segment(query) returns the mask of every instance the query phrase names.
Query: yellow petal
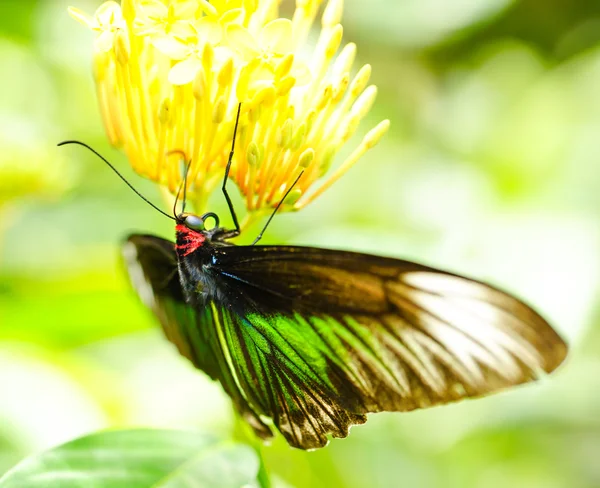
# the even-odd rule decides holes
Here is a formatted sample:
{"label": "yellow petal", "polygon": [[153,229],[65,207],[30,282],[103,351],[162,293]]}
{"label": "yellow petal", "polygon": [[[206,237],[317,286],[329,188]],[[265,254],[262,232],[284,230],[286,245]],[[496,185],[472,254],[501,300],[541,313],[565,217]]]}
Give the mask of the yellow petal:
{"label": "yellow petal", "polygon": [[191,22],[187,21],[178,21],[171,25],[171,29],[169,33],[172,36],[182,39],[186,39],[195,36],[196,32]]}
{"label": "yellow petal", "polygon": [[120,5],[112,0],[104,3],[96,10],[95,17],[100,25],[117,25],[123,22],[123,19]]}
{"label": "yellow petal", "polygon": [[248,79],[248,84],[251,85],[258,83],[262,85],[269,84],[273,84],[274,79],[275,75],[274,71],[270,64],[259,59],[257,63],[250,63],[248,66],[249,71],[247,75]]}
{"label": "yellow petal", "polygon": [[216,16],[218,13],[214,6],[206,0],[197,0],[198,5],[203,12],[207,15],[212,16]]}
{"label": "yellow petal", "polygon": [[138,18],[134,19],[133,28],[135,35],[141,36],[145,36],[159,33],[162,29],[154,22],[148,22],[147,19]]}
{"label": "yellow petal", "polygon": [[222,37],[222,29],[220,25],[212,19],[205,16],[195,22],[193,26],[196,32],[200,43],[208,43],[215,44],[219,43]]}
{"label": "yellow petal", "polygon": [[210,3],[216,10],[219,13],[221,13],[226,9],[228,2],[229,4],[228,0],[211,0]]}
{"label": "yellow petal", "polygon": [[196,74],[202,65],[201,61],[195,56],[192,56],[175,64],[169,72],[168,81],[174,85],[183,85],[189,83],[195,78]]}
{"label": "yellow petal", "polygon": [[182,19],[191,19],[195,18],[195,15],[198,8],[198,0],[187,0],[185,1],[181,1],[174,4],[175,9],[177,18]]}
{"label": "yellow petal", "polygon": [[246,12],[250,15],[254,13],[257,10],[258,6],[258,0],[243,0],[243,7]]}
{"label": "yellow petal", "polygon": [[226,25],[236,23],[242,23],[244,16],[244,11],[240,7],[235,9],[231,9],[224,12],[219,19],[219,23]]}
{"label": "yellow petal", "polygon": [[114,32],[107,30],[103,30],[94,41],[94,47],[97,52],[101,52],[103,53],[109,51],[113,46],[115,36]]}
{"label": "yellow petal", "polygon": [[246,60],[250,60],[260,54],[260,48],[253,37],[247,29],[237,24],[232,24],[227,27],[226,31],[227,41],[231,48],[239,52]]}
{"label": "yellow petal", "polygon": [[73,18],[80,23],[85,26],[92,29],[97,28],[97,23],[93,19],[88,16],[81,10],[74,7],[68,7],[68,12],[71,16]]}
{"label": "yellow petal", "polygon": [[293,50],[292,22],[288,19],[279,18],[268,23],[261,29],[259,40],[260,47],[266,52],[279,54],[286,54]]}
{"label": "yellow petal", "polygon": [[185,43],[171,36],[157,36],[152,38],[151,42],[157,50],[174,60],[181,60],[188,56],[190,49]]}
{"label": "yellow petal", "polygon": [[[228,47],[222,46],[218,46],[213,48],[214,66],[215,71],[220,71],[224,65],[231,62],[234,67],[235,63],[232,61],[235,59],[234,54]],[[231,80],[228,82],[231,83]]]}
{"label": "yellow petal", "polygon": [[160,18],[168,16],[168,8],[164,3],[159,0],[141,0],[140,5],[141,9],[144,15],[148,17]]}

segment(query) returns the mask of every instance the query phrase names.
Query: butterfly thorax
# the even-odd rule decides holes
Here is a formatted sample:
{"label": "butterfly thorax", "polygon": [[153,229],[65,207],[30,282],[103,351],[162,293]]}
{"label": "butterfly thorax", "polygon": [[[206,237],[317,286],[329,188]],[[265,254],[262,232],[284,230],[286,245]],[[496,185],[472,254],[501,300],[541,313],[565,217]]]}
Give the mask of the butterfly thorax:
{"label": "butterfly thorax", "polygon": [[209,300],[221,301],[217,277],[213,271],[214,266],[218,264],[218,248],[234,245],[220,238],[227,232],[221,228],[216,228],[209,230],[194,230],[179,222],[176,226],[176,243],[175,247],[177,254],[178,268],[186,302],[198,305],[203,305]]}
{"label": "butterfly thorax", "polygon": [[230,233],[226,229],[219,227],[208,230],[196,230],[189,227],[182,223],[176,224],[176,249],[179,257],[187,256],[199,250],[210,253],[215,247],[231,246],[232,244],[226,240]]}

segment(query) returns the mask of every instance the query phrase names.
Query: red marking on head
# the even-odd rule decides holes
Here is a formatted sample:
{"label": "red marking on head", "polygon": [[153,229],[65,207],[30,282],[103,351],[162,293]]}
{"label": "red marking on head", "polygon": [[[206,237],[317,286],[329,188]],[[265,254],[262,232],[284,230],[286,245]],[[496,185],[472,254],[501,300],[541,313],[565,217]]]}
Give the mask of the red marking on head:
{"label": "red marking on head", "polygon": [[176,230],[177,238],[176,249],[183,251],[183,256],[187,256],[196,250],[204,244],[206,237],[200,232],[193,230],[182,224],[176,224]]}

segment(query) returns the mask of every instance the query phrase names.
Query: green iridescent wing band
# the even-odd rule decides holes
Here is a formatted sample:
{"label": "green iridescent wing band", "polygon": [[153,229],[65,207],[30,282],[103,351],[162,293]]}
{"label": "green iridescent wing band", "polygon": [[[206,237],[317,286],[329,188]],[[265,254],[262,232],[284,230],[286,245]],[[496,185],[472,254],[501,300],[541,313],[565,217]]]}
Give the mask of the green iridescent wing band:
{"label": "green iridescent wing band", "polygon": [[[305,449],[323,447],[329,435],[346,437],[350,425],[366,421],[365,413],[381,411],[406,411],[478,396],[535,379],[541,371],[551,372],[565,359],[566,344],[538,314],[518,300],[488,285],[404,261],[354,253],[297,247],[230,247],[216,249],[213,271],[223,297],[231,296],[230,303],[212,303],[202,311],[198,310],[195,323],[175,320],[181,331],[170,336],[185,341],[194,327],[203,329],[214,358],[222,358],[216,375],[236,404],[264,438],[266,433],[261,416],[270,417],[291,445]],[[190,359],[203,370],[208,366],[192,352]],[[182,352],[188,347],[174,341]]]}

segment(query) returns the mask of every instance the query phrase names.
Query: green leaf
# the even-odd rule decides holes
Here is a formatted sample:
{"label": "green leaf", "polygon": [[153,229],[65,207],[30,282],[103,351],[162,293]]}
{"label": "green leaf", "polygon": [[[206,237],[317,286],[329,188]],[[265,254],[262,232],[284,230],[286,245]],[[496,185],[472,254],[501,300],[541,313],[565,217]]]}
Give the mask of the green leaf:
{"label": "green leaf", "polygon": [[77,439],[23,461],[0,479],[0,488],[87,488],[218,488],[265,487],[265,481],[259,481],[260,461],[256,451],[249,446],[231,441],[225,441],[196,432],[170,430],[135,429],[129,430],[101,432]]}

